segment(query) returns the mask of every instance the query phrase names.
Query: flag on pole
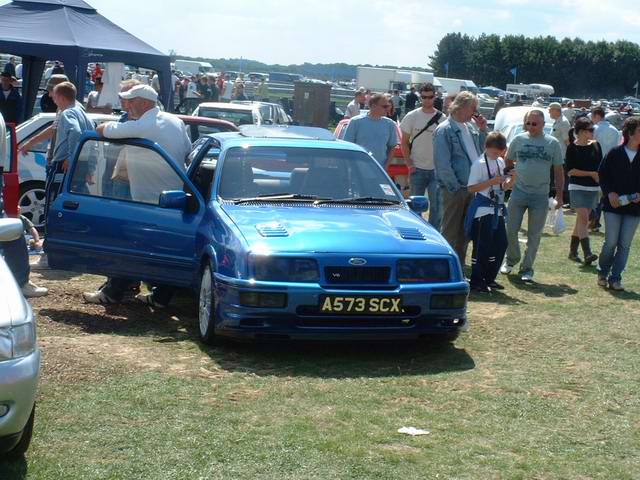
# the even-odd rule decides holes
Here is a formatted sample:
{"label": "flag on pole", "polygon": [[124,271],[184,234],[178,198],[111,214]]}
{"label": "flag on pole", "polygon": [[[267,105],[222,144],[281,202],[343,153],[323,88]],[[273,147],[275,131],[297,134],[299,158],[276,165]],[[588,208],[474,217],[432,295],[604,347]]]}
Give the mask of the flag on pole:
{"label": "flag on pole", "polygon": [[638,83],[637,81],[633,87],[634,89],[638,89],[639,85],[639,81]]}
{"label": "flag on pole", "polygon": [[444,64],[445,76],[448,76],[449,67],[449,63],[448,62]]}
{"label": "flag on pole", "polygon": [[512,68],[509,72],[510,73],[514,76],[514,79],[517,75],[517,67]]}

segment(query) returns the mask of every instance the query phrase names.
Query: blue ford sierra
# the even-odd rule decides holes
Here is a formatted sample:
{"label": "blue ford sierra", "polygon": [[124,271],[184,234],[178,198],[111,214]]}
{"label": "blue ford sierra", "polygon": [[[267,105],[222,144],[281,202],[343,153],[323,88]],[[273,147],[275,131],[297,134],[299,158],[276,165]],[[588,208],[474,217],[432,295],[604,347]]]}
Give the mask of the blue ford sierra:
{"label": "blue ford sierra", "polygon": [[47,244],[50,266],[59,269],[144,280],[154,284],[193,288],[199,295],[199,330],[203,342],[212,342],[216,336],[315,339],[409,339],[430,336],[450,342],[466,327],[467,286],[458,259],[446,240],[419,215],[427,206],[424,196],[405,200],[380,165],[359,146],[334,139],[326,130],[297,127],[249,127],[238,133],[220,133],[198,139],[184,166],[176,162],[158,145],[145,140],[109,140],[90,134],[84,136],[67,173],[60,194],[50,208]]}

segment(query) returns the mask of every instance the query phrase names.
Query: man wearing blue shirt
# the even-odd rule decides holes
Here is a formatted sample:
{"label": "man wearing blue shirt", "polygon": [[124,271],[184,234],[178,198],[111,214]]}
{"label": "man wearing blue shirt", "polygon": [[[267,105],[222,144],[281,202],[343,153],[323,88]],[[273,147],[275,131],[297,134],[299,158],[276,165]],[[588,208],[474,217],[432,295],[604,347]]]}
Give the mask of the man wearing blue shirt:
{"label": "man wearing blue shirt", "polygon": [[397,124],[393,121],[385,116],[386,111],[390,106],[390,102],[388,98],[385,94],[374,94],[370,97],[369,104],[369,112],[363,115],[359,115],[351,119],[345,133],[344,140],[350,142],[360,145],[366,150],[383,166],[393,157],[393,151],[399,142],[397,134]]}

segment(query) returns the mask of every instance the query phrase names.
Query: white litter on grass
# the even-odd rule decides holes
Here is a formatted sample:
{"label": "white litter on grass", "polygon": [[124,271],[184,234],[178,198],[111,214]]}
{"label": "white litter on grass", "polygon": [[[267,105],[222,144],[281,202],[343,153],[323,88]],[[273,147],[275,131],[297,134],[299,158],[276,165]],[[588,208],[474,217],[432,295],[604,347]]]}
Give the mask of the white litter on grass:
{"label": "white litter on grass", "polygon": [[412,436],[429,435],[430,433],[429,431],[420,429],[413,427],[403,427],[399,429],[398,428],[398,433],[411,435]]}

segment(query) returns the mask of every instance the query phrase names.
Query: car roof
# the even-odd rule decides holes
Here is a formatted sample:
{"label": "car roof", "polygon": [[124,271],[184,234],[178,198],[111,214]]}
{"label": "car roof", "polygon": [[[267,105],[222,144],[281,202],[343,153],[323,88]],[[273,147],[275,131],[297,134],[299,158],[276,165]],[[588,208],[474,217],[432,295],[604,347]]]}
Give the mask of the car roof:
{"label": "car roof", "polygon": [[250,105],[235,103],[211,102],[205,102],[201,103],[197,106],[201,109],[205,108],[212,109],[237,110],[240,111],[251,111],[256,110],[255,105]]}
{"label": "car roof", "polygon": [[[320,148],[359,151],[365,151],[361,146],[352,143],[336,140],[328,130],[310,127],[271,126],[263,127],[247,125],[240,127],[241,132],[229,132],[209,134],[208,136],[215,138],[221,143],[222,148],[261,146],[292,147],[305,148]],[[264,132],[264,130],[271,130],[271,132]]]}
{"label": "car roof", "polygon": [[522,123],[524,118],[525,114],[532,110],[540,110],[544,112],[545,118],[545,124],[550,125],[554,123],[549,114],[548,108],[544,107],[522,106],[508,106],[501,109],[495,117],[494,129],[497,131],[501,130],[508,125]]}

